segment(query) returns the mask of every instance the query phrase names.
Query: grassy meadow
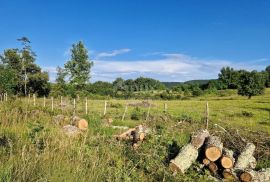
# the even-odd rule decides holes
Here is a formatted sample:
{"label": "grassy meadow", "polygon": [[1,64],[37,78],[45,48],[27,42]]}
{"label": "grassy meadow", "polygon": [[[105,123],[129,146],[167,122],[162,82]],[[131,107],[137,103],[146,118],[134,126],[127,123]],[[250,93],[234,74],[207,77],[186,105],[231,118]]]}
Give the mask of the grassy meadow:
{"label": "grassy meadow", "polygon": [[[61,127],[52,123],[52,117],[61,114],[68,116],[73,116],[73,99],[63,98],[64,107],[60,107],[60,98],[54,98],[54,109],[51,108],[51,99],[47,97],[45,108],[43,104],[43,98],[37,98],[35,107],[32,99],[10,97],[7,102],[0,103],[0,181],[208,181],[208,171],[199,169],[199,164],[194,164],[185,175],[173,175],[168,166],[170,159],[177,155],[182,146],[188,142],[192,132],[204,127],[206,101],[209,105],[209,129],[211,133],[220,136],[225,146],[239,153],[245,145],[243,138],[247,141],[254,142],[257,147],[255,156],[258,161],[257,168],[270,167],[270,89],[267,89],[263,96],[255,96],[250,99],[236,95],[236,91],[231,91],[222,97],[208,95],[181,100],[166,101],[162,100],[150,100],[151,107],[134,107],[128,105],[127,112],[122,122],[122,117],[127,104],[142,102],[138,100],[123,100],[107,99],[107,112],[104,117],[104,100],[88,100],[88,114],[85,113],[85,98],[76,99],[76,115],[87,119],[89,123],[89,130],[77,137],[68,137],[62,132]],[[144,123],[154,131],[144,141],[137,151],[133,150],[129,141],[117,141],[113,135],[120,134],[123,130],[113,128],[104,123],[104,118],[113,118],[112,125],[133,127],[139,124]],[[165,102],[167,106],[167,112],[163,112]]]}

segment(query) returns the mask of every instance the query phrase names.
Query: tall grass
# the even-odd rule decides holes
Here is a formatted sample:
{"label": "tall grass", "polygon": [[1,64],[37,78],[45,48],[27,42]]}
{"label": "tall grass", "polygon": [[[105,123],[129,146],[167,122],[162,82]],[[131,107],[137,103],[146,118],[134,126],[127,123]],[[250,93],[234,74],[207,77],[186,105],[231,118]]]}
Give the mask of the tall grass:
{"label": "tall grass", "polygon": [[[150,108],[150,115],[147,122],[145,116],[149,108],[140,108],[128,107],[125,121],[121,121],[127,100],[109,100],[107,117],[113,118],[113,125],[120,125],[132,127],[140,123],[146,123],[154,131],[135,152],[128,141],[116,141],[113,135],[123,132],[103,125],[103,112],[104,100],[89,100],[89,115],[84,114],[84,101],[78,102],[76,110],[76,114],[87,119],[89,123],[89,130],[78,137],[67,137],[62,131],[60,126],[55,125],[52,121],[53,116],[62,113],[69,116],[73,114],[72,106],[68,106],[62,110],[56,102],[55,111],[51,110],[48,99],[47,106],[43,108],[43,99],[38,99],[36,108],[24,98],[15,101],[11,100],[0,104],[0,181],[207,181],[207,171],[197,171],[196,163],[185,175],[173,175],[168,168],[168,161],[176,155],[180,148],[189,141],[190,134],[197,129],[203,127],[205,101],[209,100],[210,112],[210,129],[214,134],[221,131],[213,124],[217,124],[229,129],[238,129],[241,135],[250,139],[249,131],[263,132],[266,137],[270,137],[270,124],[268,124],[270,103],[270,93],[268,89],[266,95],[255,97],[250,100],[238,96],[218,98],[212,97],[204,97],[183,101],[151,101],[155,106]],[[269,155],[259,160],[259,167],[270,167]],[[168,113],[163,113],[163,106],[164,102],[168,103]],[[132,121],[131,117],[134,112],[138,112],[138,119]],[[243,115],[243,111],[253,113],[248,117]],[[140,102],[130,100],[127,102]]]}

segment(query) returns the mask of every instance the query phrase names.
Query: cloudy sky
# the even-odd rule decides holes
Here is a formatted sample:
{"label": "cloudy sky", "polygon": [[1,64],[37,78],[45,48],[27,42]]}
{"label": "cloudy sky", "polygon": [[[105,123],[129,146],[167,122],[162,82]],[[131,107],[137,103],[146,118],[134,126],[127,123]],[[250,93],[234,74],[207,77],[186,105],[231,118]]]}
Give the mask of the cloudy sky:
{"label": "cloudy sky", "polygon": [[21,47],[16,39],[22,36],[27,36],[32,42],[32,46],[37,55],[37,62],[45,70],[50,71],[51,81],[54,81],[56,66],[62,66],[70,57],[70,46],[81,39],[88,49],[90,58],[94,63],[91,82],[99,80],[112,82],[116,77],[135,78],[139,76],[151,77],[163,81],[184,81],[194,79],[204,79],[217,78],[218,71],[224,66],[231,66],[237,69],[261,70],[270,64],[270,0],[264,0],[204,0],[168,0],[138,0],[134,1],[122,0],[90,0],[57,1],[49,0],[44,1],[24,0],[0,0],[0,53],[7,48]]}

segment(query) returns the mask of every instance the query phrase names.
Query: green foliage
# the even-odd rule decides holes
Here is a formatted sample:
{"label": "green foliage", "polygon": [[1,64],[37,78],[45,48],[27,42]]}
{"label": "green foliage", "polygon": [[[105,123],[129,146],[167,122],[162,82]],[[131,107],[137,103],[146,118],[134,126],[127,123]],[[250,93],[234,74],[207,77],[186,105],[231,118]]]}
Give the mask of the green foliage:
{"label": "green foliage", "polygon": [[134,120],[140,120],[140,119],[142,115],[142,113],[139,107],[137,107],[132,111],[131,115],[131,119]]}
{"label": "green foliage", "polygon": [[72,45],[71,54],[71,60],[68,61],[65,65],[65,69],[68,74],[70,83],[76,87],[76,90],[79,90],[85,88],[86,84],[89,82],[90,76],[90,70],[93,65],[93,62],[89,61],[88,51],[87,50],[84,45],[82,41],[80,41],[77,43]]}
{"label": "green foliage", "polygon": [[[16,85],[11,93],[18,93],[23,94],[32,93],[36,93],[39,95],[48,95],[50,90],[49,82],[49,77],[47,72],[42,72],[40,67],[35,63],[36,58],[36,54],[32,51],[29,39],[25,37],[21,37],[23,38],[17,39],[22,43],[23,47],[22,49],[10,49],[4,50],[4,53],[0,57],[0,61],[1,59],[3,65],[1,67],[7,70],[6,73],[10,74],[10,85],[14,85],[16,79]],[[26,84],[26,89],[25,87]]]}
{"label": "green foliage", "polygon": [[248,96],[248,98],[251,98],[253,96],[263,94],[265,83],[265,78],[263,74],[255,71],[250,72],[246,71],[242,71],[240,75],[239,80],[238,94],[244,96]]}
{"label": "green foliage", "polygon": [[270,87],[270,65],[268,66],[267,66],[265,70],[266,74],[266,87]]}
{"label": "green foliage", "polygon": [[239,73],[232,68],[230,67],[223,67],[221,70],[219,75],[218,76],[220,81],[225,85],[226,85],[226,87],[230,89],[234,89],[237,88],[239,76]]}
{"label": "green foliage", "polygon": [[107,96],[109,95],[112,96],[114,92],[113,91],[113,85],[111,83],[107,82],[98,81],[92,84],[88,84],[86,89],[87,89],[88,92],[93,94],[97,94]]}
{"label": "green foliage", "polygon": [[5,69],[5,68],[0,66],[0,93],[5,93],[3,92],[11,93],[15,93],[17,84],[18,84],[18,79],[17,79],[15,70],[11,69]]}

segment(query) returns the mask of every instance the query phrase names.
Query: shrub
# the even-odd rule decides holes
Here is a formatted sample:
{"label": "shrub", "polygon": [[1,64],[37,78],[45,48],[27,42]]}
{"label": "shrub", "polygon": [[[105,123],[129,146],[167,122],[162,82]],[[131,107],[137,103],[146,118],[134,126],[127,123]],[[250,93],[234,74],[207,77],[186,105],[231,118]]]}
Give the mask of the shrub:
{"label": "shrub", "polygon": [[255,115],[251,112],[247,111],[242,111],[242,115],[246,117],[253,117]]}

